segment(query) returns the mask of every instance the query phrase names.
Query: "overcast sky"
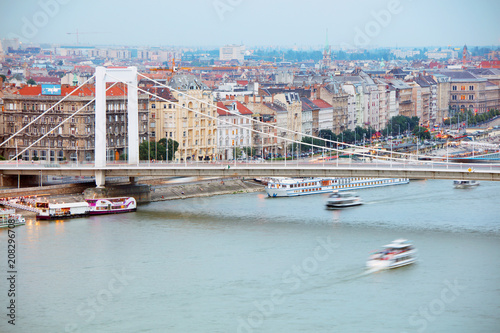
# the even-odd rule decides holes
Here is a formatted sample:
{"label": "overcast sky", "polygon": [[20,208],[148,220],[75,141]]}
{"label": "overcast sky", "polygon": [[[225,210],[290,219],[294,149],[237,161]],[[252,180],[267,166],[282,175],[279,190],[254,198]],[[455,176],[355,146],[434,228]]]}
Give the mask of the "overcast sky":
{"label": "overcast sky", "polygon": [[329,44],[335,47],[361,47],[372,46],[381,47],[491,45],[500,45],[500,0],[465,1],[461,0],[322,0],[180,0],[176,1],[162,0],[0,0],[0,38],[20,37],[24,42],[76,44],[76,35],[66,33],[80,31],[79,44],[151,46],[188,46],[217,47],[229,44],[245,44],[248,48],[257,46],[318,47],[325,44],[325,36],[327,28]]}

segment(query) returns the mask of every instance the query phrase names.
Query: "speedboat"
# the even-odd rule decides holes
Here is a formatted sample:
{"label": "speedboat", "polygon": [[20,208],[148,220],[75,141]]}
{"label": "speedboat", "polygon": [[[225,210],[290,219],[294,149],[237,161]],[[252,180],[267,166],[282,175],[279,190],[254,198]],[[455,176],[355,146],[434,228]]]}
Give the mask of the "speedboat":
{"label": "speedboat", "polygon": [[454,180],[454,182],[453,183],[455,188],[469,188],[477,186],[480,184],[478,181],[472,180]]}
{"label": "speedboat", "polygon": [[335,191],[330,195],[326,204],[327,208],[342,208],[360,205],[363,203],[360,197],[354,192],[341,192]]}
{"label": "speedboat", "polygon": [[416,255],[417,251],[414,247],[412,243],[405,239],[398,239],[384,246],[383,245],[383,250],[372,253],[369,258],[366,264],[368,268],[379,269],[388,269],[395,268],[407,265],[414,263],[417,259]]}

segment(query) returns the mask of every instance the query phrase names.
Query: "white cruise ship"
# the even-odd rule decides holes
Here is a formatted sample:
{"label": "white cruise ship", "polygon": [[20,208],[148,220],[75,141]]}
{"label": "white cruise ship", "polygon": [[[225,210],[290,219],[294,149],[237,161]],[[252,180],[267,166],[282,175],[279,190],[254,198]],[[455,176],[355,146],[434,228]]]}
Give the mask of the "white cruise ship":
{"label": "white cruise ship", "polygon": [[405,178],[374,178],[352,177],[347,177],[345,178],[274,178],[269,181],[265,189],[269,197],[288,197],[332,192],[336,190],[340,191],[376,187],[405,184],[409,184],[409,179]]}

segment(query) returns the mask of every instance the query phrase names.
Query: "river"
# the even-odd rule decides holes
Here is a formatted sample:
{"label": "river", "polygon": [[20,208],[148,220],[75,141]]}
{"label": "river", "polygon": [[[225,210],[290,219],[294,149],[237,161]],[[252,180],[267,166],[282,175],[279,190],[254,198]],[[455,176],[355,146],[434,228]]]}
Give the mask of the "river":
{"label": "river", "polygon": [[[411,181],[408,185],[358,190],[365,203],[361,206],[335,211],[325,209],[326,194],[291,198],[267,198],[264,192],[157,202],[140,206],[135,213],[46,222],[29,220],[25,226],[15,228],[16,256],[15,305],[15,326],[8,323],[8,283],[1,283],[1,332],[361,332],[498,332],[500,325],[500,183],[483,182],[476,189],[454,189],[450,180]],[[411,239],[419,252],[419,261],[414,265],[387,271],[370,272],[365,269],[365,262],[370,252],[397,238]],[[2,280],[7,279],[7,230],[0,230]]]}

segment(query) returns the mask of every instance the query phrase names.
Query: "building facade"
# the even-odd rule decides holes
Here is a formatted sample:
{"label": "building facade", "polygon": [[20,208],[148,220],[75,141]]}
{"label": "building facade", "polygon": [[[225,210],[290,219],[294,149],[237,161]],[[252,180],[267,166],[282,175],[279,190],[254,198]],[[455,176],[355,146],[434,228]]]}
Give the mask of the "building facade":
{"label": "building facade", "polygon": [[[80,88],[72,95],[56,106],[46,114],[6,144],[0,148],[0,153],[7,158],[11,158],[48,133],[46,137],[36,143],[22,154],[23,160],[40,160],[50,162],[70,162],[85,161],[90,162],[94,160],[95,118],[95,104],[91,101],[95,95],[94,86],[87,85]],[[41,86],[27,86],[22,88],[15,94],[5,94],[4,99],[4,111],[1,116],[3,120],[2,142],[56,104],[62,97],[67,95],[77,87],[61,86],[57,95],[45,93]],[[119,160],[123,154],[127,154],[127,89],[119,84],[107,91],[106,104],[106,119],[107,161]],[[146,95],[139,94],[138,98],[139,116],[139,137],[141,142],[147,139],[148,107],[148,100]],[[56,129],[54,128],[72,116],[73,117]]]}

